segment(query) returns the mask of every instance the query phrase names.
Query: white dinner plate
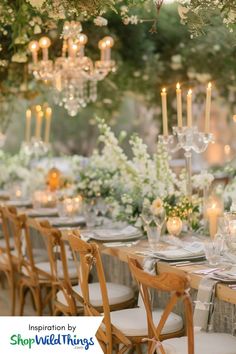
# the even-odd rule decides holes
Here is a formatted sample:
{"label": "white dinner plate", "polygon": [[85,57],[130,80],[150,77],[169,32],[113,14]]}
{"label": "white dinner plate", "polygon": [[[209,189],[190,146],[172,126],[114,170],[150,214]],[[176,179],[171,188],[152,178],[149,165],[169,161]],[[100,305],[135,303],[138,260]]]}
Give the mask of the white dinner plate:
{"label": "white dinner plate", "polygon": [[122,229],[102,229],[87,231],[83,231],[83,235],[86,237],[100,241],[110,242],[115,241],[135,240],[143,236],[143,234],[136,228],[132,227],[132,228],[128,226],[128,227],[125,228],[121,230]]}
{"label": "white dinner plate", "polygon": [[50,224],[56,227],[61,227],[72,226],[70,227],[77,226],[84,226],[86,223],[85,218],[81,216],[81,217],[72,218],[66,217],[54,217],[49,219]]}
{"label": "white dinner plate", "polygon": [[29,200],[8,200],[10,201],[6,201],[4,204],[8,206],[21,207],[28,207],[32,205],[32,202]]}
{"label": "white dinner plate", "polygon": [[26,214],[31,217],[37,217],[52,216],[56,216],[58,215],[58,211],[57,208],[40,208],[36,209],[32,209],[28,211],[26,211]]}

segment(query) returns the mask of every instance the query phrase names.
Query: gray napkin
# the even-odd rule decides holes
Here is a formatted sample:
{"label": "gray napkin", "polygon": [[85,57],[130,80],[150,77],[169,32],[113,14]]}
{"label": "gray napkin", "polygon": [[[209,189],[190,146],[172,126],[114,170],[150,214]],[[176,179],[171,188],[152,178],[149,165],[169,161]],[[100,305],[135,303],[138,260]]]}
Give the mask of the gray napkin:
{"label": "gray napkin", "polygon": [[209,278],[210,277],[204,277],[200,282],[198,290],[197,299],[195,302],[196,306],[195,305],[194,316],[193,320],[194,322],[194,327],[206,331],[208,331],[210,326],[214,307],[215,292],[217,281]]}

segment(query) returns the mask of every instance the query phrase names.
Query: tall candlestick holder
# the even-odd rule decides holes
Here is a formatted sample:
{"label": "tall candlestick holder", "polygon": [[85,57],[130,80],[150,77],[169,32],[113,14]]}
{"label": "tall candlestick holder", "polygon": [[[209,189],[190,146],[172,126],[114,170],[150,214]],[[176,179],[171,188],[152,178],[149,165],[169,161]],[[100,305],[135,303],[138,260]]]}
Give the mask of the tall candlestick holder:
{"label": "tall candlestick holder", "polygon": [[26,155],[31,157],[35,157],[37,158],[47,156],[51,149],[51,144],[45,142],[41,139],[40,138],[32,137],[30,141],[31,142],[23,142],[21,146],[21,152]]}
{"label": "tall candlestick holder", "polygon": [[186,186],[186,192],[188,197],[191,198],[192,194],[192,153],[195,152],[199,154],[204,152],[207,148],[209,144],[213,139],[213,135],[210,133],[199,132],[197,126],[191,127],[184,126],[180,128],[178,127],[174,127],[173,130],[174,135],[177,137],[178,145],[177,143],[178,148],[182,148],[185,152],[184,154],[186,162],[187,181]]}

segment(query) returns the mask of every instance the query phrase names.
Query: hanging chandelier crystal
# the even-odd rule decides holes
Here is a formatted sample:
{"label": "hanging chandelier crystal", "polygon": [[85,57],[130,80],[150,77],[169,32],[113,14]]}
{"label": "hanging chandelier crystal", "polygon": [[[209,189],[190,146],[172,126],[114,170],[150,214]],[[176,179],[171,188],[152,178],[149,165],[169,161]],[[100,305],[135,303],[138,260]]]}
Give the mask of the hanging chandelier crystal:
{"label": "hanging chandelier crystal", "polygon": [[[112,37],[107,36],[100,40],[98,44],[101,54],[100,60],[93,62],[90,58],[85,55],[85,46],[88,40],[87,36],[82,31],[82,27],[80,22],[71,21],[64,24],[61,38],[63,39],[62,52],[61,56],[56,59],[55,62],[49,59],[48,51],[52,41],[47,37],[43,37],[38,41],[31,41],[29,44],[29,49],[32,54],[33,63],[29,65],[30,72],[32,72],[36,79],[51,82],[53,87],[55,103],[66,108],[70,116],[75,116],[78,112],[80,108],[86,107],[89,102],[95,102],[97,98],[97,82],[103,80],[110,72],[115,70],[115,63],[111,58],[111,49],[114,45],[114,41]],[[38,59],[39,49],[43,50],[41,60]]]}

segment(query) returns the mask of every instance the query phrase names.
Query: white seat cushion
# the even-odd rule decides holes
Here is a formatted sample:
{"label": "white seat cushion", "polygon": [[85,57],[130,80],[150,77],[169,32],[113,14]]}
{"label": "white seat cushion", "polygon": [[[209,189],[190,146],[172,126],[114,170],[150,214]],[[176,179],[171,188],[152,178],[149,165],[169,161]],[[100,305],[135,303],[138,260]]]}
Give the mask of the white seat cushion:
{"label": "white seat cushion", "polygon": [[[6,247],[6,243],[5,238],[0,238],[0,247],[1,249],[5,249]],[[10,239],[10,248],[13,249],[14,247],[14,240],[12,239]]]}
{"label": "white seat cushion", "polygon": [[[236,338],[228,334],[220,333],[206,333],[202,332],[195,334],[195,354],[236,354]],[[177,338],[169,339],[163,342],[167,354],[188,354],[187,345],[187,337]]]}
{"label": "white seat cushion", "polygon": [[[50,263],[48,262],[40,262],[35,264],[35,266],[40,270],[44,272],[49,274],[50,277],[51,272],[50,267]],[[68,270],[70,278],[76,278],[77,276],[77,270],[75,269],[74,262],[69,262],[68,260]],[[62,263],[63,262],[59,261],[57,263],[57,267],[58,277],[61,279],[65,278],[64,277]],[[28,273],[26,269],[24,268],[23,267],[22,272],[23,274],[27,276],[28,276]],[[43,278],[45,277],[40,277]]]}
{"label": "white seat cushion", "polygon": [[[110,305],[113,305],[125,302],[130,300],[134,298],[134,294],[133,290],[129,287],[124,285],[113,283],[108,283],[110,282],[106,283],[109,302]],[[102,299],[100,287],[99,283],[90,283],[89,286],[90,301],[91,303],[94,307],[98,307],[102,306]],[[62,291],[57,292],[57,300],[62,303],[62,304],[67,305],[67,304],[66,300]],[[73,290],[81,296],[82,296],[82,293],[79,285],[73,287]],[[77,306],[81,308],[81,305],[78,301]]]}
{"label": "white seat cushion", "polygon": [[[115,326],[127,336],[147,336],[148,334],[147,323],[147,319],[146,312],[144,308],[135,308],[131,309],[128,309],[111,312],[111,323]],[[179,331],[183,328],[183,321],[181,317],[173,313],[171,313],[163,329],[162,334],[166,334],[173,333]],[[153,319],[155,324],[158,325],[160,319],[163,312],[162,310],[153,310]]]}

